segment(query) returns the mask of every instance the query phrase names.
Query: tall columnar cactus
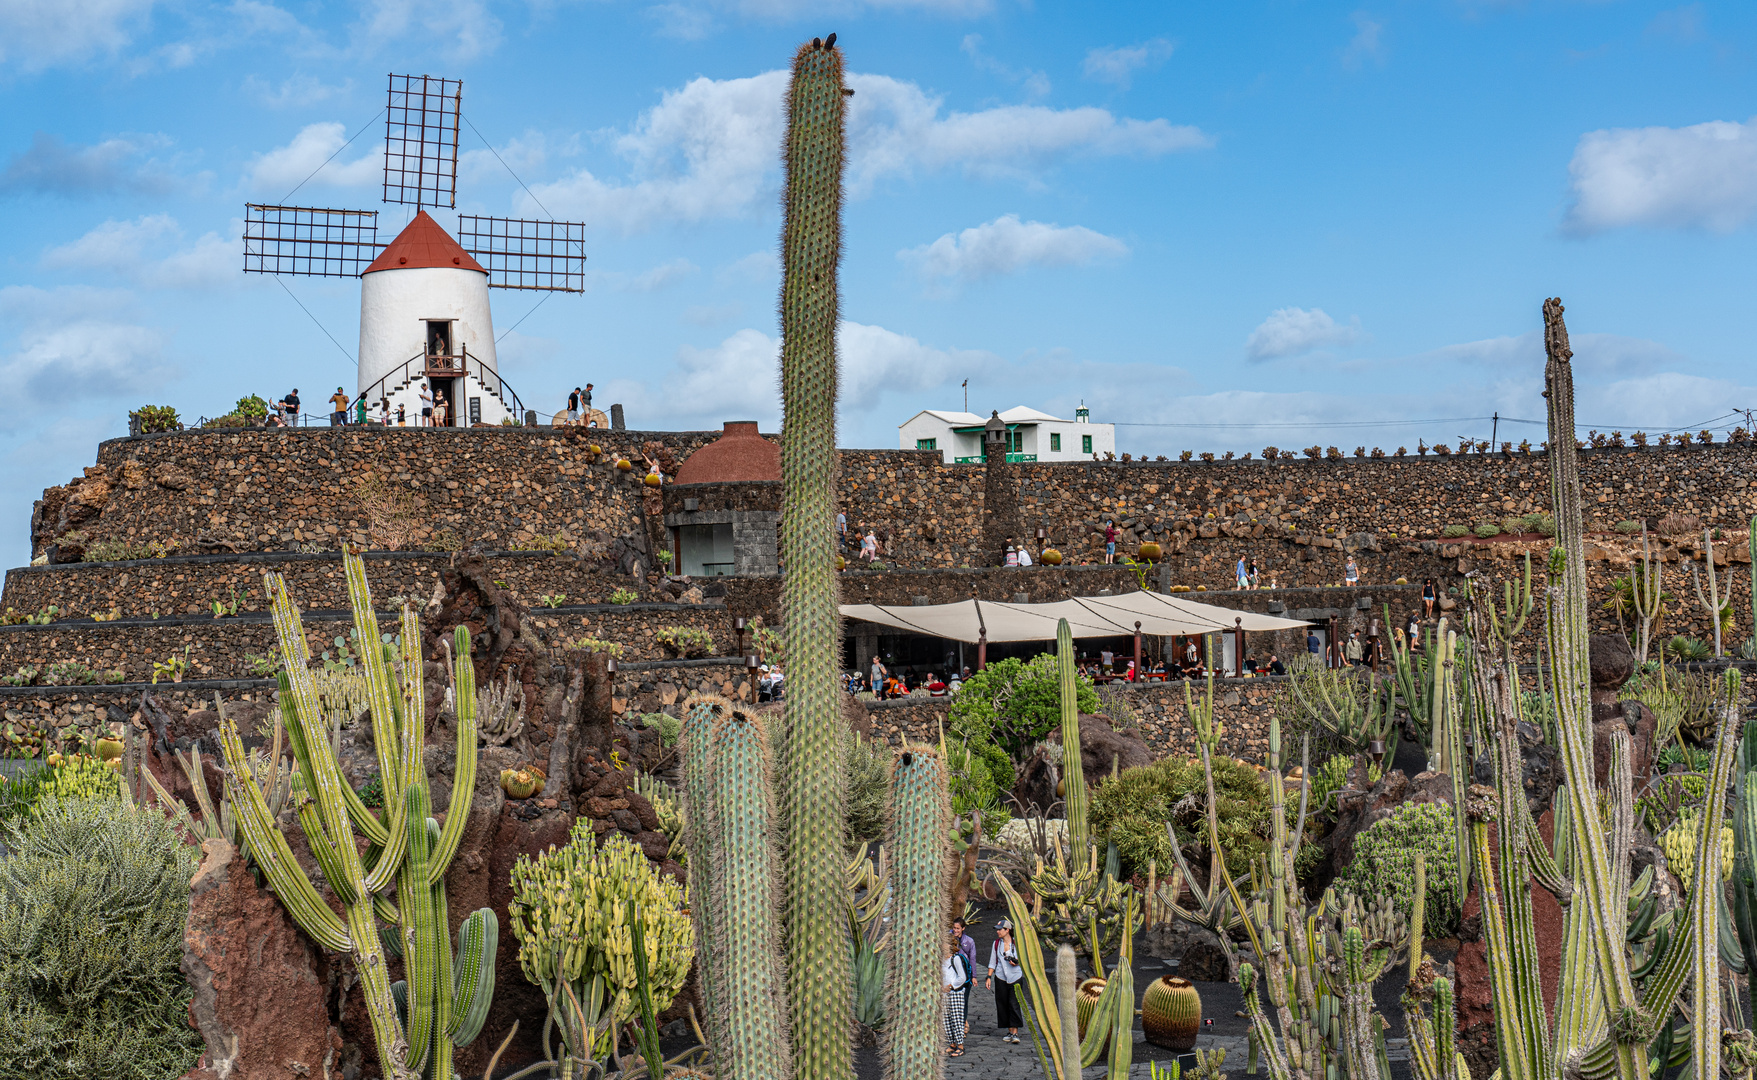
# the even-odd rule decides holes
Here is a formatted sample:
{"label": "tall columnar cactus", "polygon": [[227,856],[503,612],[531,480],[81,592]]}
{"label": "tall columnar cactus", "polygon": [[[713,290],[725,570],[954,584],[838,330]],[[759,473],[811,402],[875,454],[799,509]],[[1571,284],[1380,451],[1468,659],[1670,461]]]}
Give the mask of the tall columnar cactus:
{"label": "tall columnar cactus", "polygon": [[698,695],[685,702],[679,742],[682,775],[685,827],[683,842],[697,871],[697,897],[691,907],[698,946],[696,960],[701,998],[710,1041],[713,1046],[725,1045],[725,1016],[720,1004],[721,957],[718,948],[717,906],[710,902],[712,882],[718,863],[714,841],[710,735],[715,719],[729,710],[731,703],[717,696]]}
{"label": "tall columnar cactus", "polygon": [[[279,677],[281,714],[298,766],[292,793],[307,843],[344,913],[340,917],[325,903],[295,860],[249,771],[249,761],[234,721],[221,718],[228,793],[253,856],[295,921],[324,948],[352,953],[383,1070],[389,1080],[451,1075],[451,1050],[475,1039],[492,996],[497,924],[493,910],[481,909],[466,919],[454,954],[443,882],[469,817],[476,767],[475,689],[468,631],[458,627],[455,640],[456,774],[444,828],[429,818],[429,792],[422,757],[426,724],[419,622],[410,608],[402,613],[400,647],[383,643],[360,556],[348,554],[344,563],[370,700],[374,740],[384,789],[385,821],[363,804],[341,771],[312,672],[302,622],[281,577],[264,575],[285,668]],[[386,969],[386,936],[405,957],[407,1024],[403,1023]],[[355,834],[368,841],[368,856],[362,860]],[[381,938],[380,918],[396,930]]]}
{"label": "tall columnar cactus", "polygon": [[792,1028],[801,1036],[793,1064],[801,1080],[839,1080],[852,1075],[851,1047],[845,1036],[852,1010],[852,962],[845,920],[824,916],[842,904],[844,816],[838,678],[841,635],[835,562],[835,503],[838,287],[845,100],[843,57],[830,41],[815,40],[796,51],[789,88],[785,157],[781,357],[783,512],[781,554],[786,569],[781,597],[790,648],[786,740],[787,904],[786,949]]}
{"label": "tall columnar cactus", "polygon": [[[1514,713],[1496,708],[1496,787],[1474,785],[1466,795],[1479,882],[1502,1080],[1553,1080],[1573,1076],[1646,1080],[1649,1043],[1656,1031],[1668,1032],[1687,980],[1693,984],[1691,1008],[1694,1075],[1702,1080],[1718,1077],[1722,1038],[1719,1011],[1720,830],[1738,739],[1737,725],[1724,722],[1711,773],[1683,926],[1631,969],[1625,945],[1630,938],[1628,861],[1634,830],[1629,735],[1620,729],[1611,732],[1608,784],[1601,794],[1595,784],[1590,707],[1582,514],[1577,472],[1571,356],[1559,301],[1544,302],[1552,500],[1558,525],[1558,546],[1552,551],[1546,632],[1555,676],[1556,732],[1567,784],[1557,792],[1554,852],[1539,837],[1524,792]],[[1546,1021],[1530,894],[1534,881],[1568,904],[1554,1023]],[[1488,833],[1493,820],[1497,837],[1493,860]],[[1484,627],[1477,651],[1490,645]]]}
{"label": "tall columnar cactus", "polygon": [[1642,531],[1642,555],[1639,563],[1632,563],[1630,569],[1630,582],[1633,608],[1637,619],[1637,633],[1635,655],[1637,665],[1645,664],[1655,629],[1664,613],[1663,569],[1664,563],[1657,553],[1651,552],[1646,527],[1643,522]]}
{"label": "tall columnar cactus", "polygon": [[1057,651],[1060,697],[1062,755],[1065,813],[1068,828],[1069,858],[1075,863],[1085,861],[1087,847],[1090,842],[1088,826],[1088,798],[1084,778],[1079,726],[1075,666],[1070,625],[1066,619],[1060,619],[1057,628]]}
{"label": "tall columnar cactus", "polygon": [[1701,577],[1693,561],[1691,565],[1693,586],[1699,602],[1709,614],[1713,629],[1715,657],[1723,655],[1722,640],[1723,619],[1730,620],[1731,612],[1731,571],[1729,567],[1728,595],[1723,603],[1720,594],[1715,566],[1712,530],[1704,529],[1703,534],[1706,556],[1706,571],[1709,587],[1706,595],[1702,588]]}
{"label": "tall columnar cactus", "polygon": [[[732,1080],[783,1080],[791,1073],[788,1032],[787,983],[780,959],[778,934],[781,903],[775,866],[774,780],[770,758],[770,740],[761,719],[730,708],[721,708],[709,727],[712,851],[706,902],[713,910],[715,995],[725,1021],[714,1026],[721,1040],[716,1052],[721,1071]],[[846,926],[844,920],[826,913],[820,921]],[[819,843],[840,859],[839,844]],[[847,959],[847,945],[838,942],[839,955]],[[835,902],[846,905],[840,893]]]}
{"label": "tall columnar cactus", "polygon": [[1750,575],[1750,593],[1752,620],[1752,634],[1751,638],[1752,648],[1751,658],[1757,659],[1757,516],[1752,516],[1748,528],[1748,547]]}
{"label": "tall columnar cactus", "polygon": [[936,748],[909,746],[898,755],[893,770],[888,847],[890,854],[890,894],[896,905],[886,944],[888,1001],[884,1042],[885,1074],[891,1080],[930,1080],[943,1074],[941,1019],[943,1002],[938,975],[947,924],[952,865],[946,838],[952,823],[945,764]]}

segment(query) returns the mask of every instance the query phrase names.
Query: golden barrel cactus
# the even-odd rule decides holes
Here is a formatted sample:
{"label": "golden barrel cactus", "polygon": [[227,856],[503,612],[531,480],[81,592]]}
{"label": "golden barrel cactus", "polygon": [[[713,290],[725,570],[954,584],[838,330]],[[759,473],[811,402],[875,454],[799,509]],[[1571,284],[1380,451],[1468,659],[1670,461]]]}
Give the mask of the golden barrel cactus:
{"label": "golden barrel cactus", "polygon": [[1201,1027],[1202,1007],[1199,993],[1189,980],[1167,975],[1150,982],[1144,992],[1141,1011],[1143,1031],[1148,1041],[1168,1049],[1186,1051],[1193,1047]]}

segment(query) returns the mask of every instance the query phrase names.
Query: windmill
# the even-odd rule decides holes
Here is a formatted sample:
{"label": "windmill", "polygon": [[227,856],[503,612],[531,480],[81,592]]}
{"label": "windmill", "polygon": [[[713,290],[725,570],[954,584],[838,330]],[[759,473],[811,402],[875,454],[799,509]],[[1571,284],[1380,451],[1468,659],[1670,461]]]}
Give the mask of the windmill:
{"label": "windmill", "polygon": [[499,374],[488,288],[556,292],[584,292],[584,223],[460,214],[455,238],[428,215],[427,208],[455,208],[462,81],[440,77],[390,74],[388,88],[382,202],[415,207],[414,217],[390,244],[377,239],[377,211],[247,203],[244,234],[244,272],[292,276],[360,278],[361,312],[356,394],[363,393],[374,412],[383,401],[393,415],[401,408],[412,423],[423,422],[424,388],[433,401],[432,423],[453,427],[521,421],[526,407]]}

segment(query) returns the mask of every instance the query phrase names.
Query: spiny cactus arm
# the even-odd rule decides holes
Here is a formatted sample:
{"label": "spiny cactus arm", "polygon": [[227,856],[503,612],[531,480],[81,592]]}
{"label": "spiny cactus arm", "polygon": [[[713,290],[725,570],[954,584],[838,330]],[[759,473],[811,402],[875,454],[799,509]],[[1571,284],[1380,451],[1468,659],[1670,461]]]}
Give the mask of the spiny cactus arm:
{"label": "spiny cactus arm", "polygon": [[1069,1080],[1082,1075],[1082,1060],[1080,1042],[1078,1037],[1076,957],[1071,945],[1064,943],[1057,948],[1056,993],[1055,999],[1060,1016],[1061,1044],[1061,1073]]}
{"label": "spiny cactus arm", "polygon": [[697,939],[701,944],[696,956],[703,1005],[711,1047],[723,1046],[724,1013],[720,1005],[720,984],[717,914],[711,883],[719,858],[713,844],[718,829],[714,822],[711,778],[713,770],[710,730],[715,717],[723,713],[730,705],[719,697],[699,695],[685,701],[679,741],[684,809],[684,845],[697,872],[691,876],[692,913]]}
{"label": "spiny cactus arm", "polygon": [[[298,716],[296,700],[288,673],[284,670],[277,673],[279,688],[278,696],[284,730],[306,790],[311,791],[316,789],[315,771],[311,768],[308,748]],[[350,784],[343,784],[340,789],[347,804],[348,818],[373,847],[381,848],[387,843],[389,834],[384,824],[371,808],[366,807]]]}
{"label": "spiny cactus arm", "polygon": [[[365,576],[363,560],[356,554],[344,554],[344,570],[361,653],[361,667],[367,682],[367,697],[373,724],[374,746],[378,760],[386,807],[400,807],[408,778],[404,770],[403,747],[403,730],[400,720],[400,697],[397,680],[385,660],[382,641]],[[393,813],[388,816],[394,819],[401,815]]]}
{"label": "spiny cactus arm", "polygon": [[[1207,812],[1209,840],[1214,857],[1214,864],[1219,871],[1220,879],[1225,884],[1236,910],[1242,913],[1249,911],[1226,865],[1218,834],[1217,800],[1213,780],[1210,754],[1207,745],[1199,745],[1203,766],[1207,797]],[[1255,955],[1261,957],[1265,955],[1262,940],[1252,918],[1244,918],[1243,924]],[[1278,730],[1278,718],[1271,714],[1272,729]],[[1272,799],[1279,784],[1271,784]]]}
{"label": "spiny cactus arm", "polygon": [[1066,619],[1060,619],[1057,626],[1057,654],[1060,700],[1062,753],[1065,811],[1069,837],[1070,859],[1083,860],[1090,839],[1088,829],[1088,800],[1084,777],[1079,730],[1076,678],[1070,625]]}
{"label": "spiny cactus arm", "polygon": [[1415,856],[1413,909],[1409,924],[1409,968],[1408,979],[1413,982],[1417,977],[1423,956],[1426,880],[1425,853],[1418,851]]}
{"label": "spiny cactus arm", "polygon": [[[1502,1080],[1537,1080],[1542,1074],[1537,1071],[1543,1059],[1542,1045],[1548,1036],[1543,1021],[1543,1001],[1530,1001],[1529,988],[1513,978],[1513,942],[1505,916],[1495,873],[1479,874],[1482,915]],[[1487,822],[1493,817],[1493,792],[1477,785],[1469,795],[1476,813],[1470,830],[1478,867],[1492,867]]]}
{"label": "spiny cactus arm", "polygon": [[843,55],[836,47],[816,41],[799,46],[793,61],[786,102],[784,221],[782,242],[781,351],[783,505],[781,547],[785,568],[781,603],[789,644],[786,762],[786,995],[797,1046],[792,1066],[800,1080],[846,1080],[854,1074],[847,1031],[852,1013],[852,956],[845,919],[824,916],[844,903],[841,878],[845,824],[839,674],[841,631],[835,561],[838,275],[846,102]]}
{"label": "spiny cactus arm", "polygon": [[[454,665],[456,747],[455,752],[455,774],[444,827],[433,848],[429,870],[429,881],[433,884],[440,882],[452,863],[469,819],[476,779],[477,761],[477,704],[475,674],[470,658],[470,637],[466,627],[458,626],[455,632],[456,655],[462,659]],[[405,627],[405,639],[411,636]]]}
{"label": "spiny cactus arm", "polygon": [[[258,866],[262,868],[269,883],[300,927],[324,948],[338,952],[351,950],[352,942],[347,927],[318,894],[293,854],[284,836],[272,820],[260,791],[249,792],[231,768],[224,776],[231,800],[236,808],[237,820]],[[228,718],[222,718],[222,747],[228,761],[245,754],[235,724]]]}
{"label": "spiny cactus arm", "polygon": [[[443,877],[426,888],[430,896],[433,921],[430,933],[434,952],[434,975],[432,1001],[432,1044],[427,1074],[435,1079],[452,1075],[452,1051],[454,1044],[449,1037],[454,1019],[452,1011],[456,993],[449,925],[449,908],[444,881]],[[440,826],[429,816],[422,831],[426,833],[430,855],[440,836]],[[422,892],[420,880],[415,880],[414,891]]]}
{"label": "spiny cactus arm", "polygon": [[[419,620],[412,606],[406,602],[400,617],[400,632],[397,644],[400,649],[399,666],[402,677],[402,698],[405,708],[405,717],[409,724],[404,733],[405,742],[412,739],[418,749],[423,744],[425,733],[425,668]],[[415,773],[410,775],[410,782],[427,782],[418,752],[415,757]]]}
{"label": "spiny cactus arm", "polygon": [[432,844],[427,828],[427,791],[422,785],[410,784],[405,788],[404,810],[409,822],[407,856],[396,879],[399,905],[403,913],[402,946],[409,986],[407,1067],[420,1070],[433,1043],[434,1007],[439,948],[435,930],[438,916],[434,909],[432,888],[427,884],[427,864]]}
{"label": "spiny cactus arm", "polygon": [[1256,989],[1256,974],[1251,964],[1242,963],[1239,969],[1239,982],[1243,992],[1245,1010],[1251,1023],[1257,1046],[1263,1055],[1270,1080],[1303,1080],[1303,1076],[1296,1077],[1283,1051],[1274,1026],[1262,1008]]}
{"label": "spiny cactus arm", "polygon": [[942,1055],[941,1015],[943,1006],[939,969],[948,915],[952,865],[946,841],[952,822],[945,763],[936,749],[911,745],[898,754],[893,769],[888,848],[891,854],[892,926],[886,939],[887,1003],[884,1051],[886,1075],[895,1079],[937,1076]]}
{"label": "spiny cactus arm", "polygon": [[[1551,1047],[1548,1019],[1544,1010],[1539,955],[1529,888],[1531,873],[1528,857],[1530,848],[1540,843],[1535,832],[1526,832],[1526,799],[1520,778],[1522,765],[1511,717],[1503,712],[1497,737],[1490,740],[1497,755],[1497,775],[1508,779],[1496,786],[1497,861],[1478,861],[1480,876],[1495,878],[1498,925],[1504,929],[1503,948],[1495,957],[1507,986],[1524,1039],[1513,1044],[1534,1077],[1550,1076],[1552,1054],[1565,1055],[1573,1046],[1567,1041],[1576,1035],[1563,1023],[1557,1035],[1558,1046]],[[1565,961],[1575,961],[1580,986],[1595,986],[1597,981],[1589,967],[1590,957],[1584,950],[1569,953],[1565,948]],[[1489,893],[1482,897],[1486,920]],[[1497,1012],[1504,1006],[1496,999]]]}
{"label": "spiny cactus arm", "polygon": [[[715,929],[719,937],[714,953],[719,959],[724,1045],[716,1048],[718,1064],[732,1077],[777,1080],[792,1075],[794,1062],[789,1054],[787,984],[780,960],[778,926],[774,914],[782,905],[775,873],[774,785],[768,734],[759,718],[731,710],[714,720],[711,731],[714,820],[718,833],[714,840],[715,863],[710,869]],[[824,844],[835,848],[834,857],[840,861],[840,844]],[[845,928],[845,919],[824,919]]]}
{"label": "spiny cactus arm", "polygon": [[[1719,953],[1713,946],[1719,936],[1719,911],[1722,894],[1720,869],[1722,853],[1721,831],[1728,789],[1738,748],[1739,725],[1730,718],[1720,724],[1720,733],[1695,860],[1695,872],[1689,899],[1691,931],[1696,943],[1691,983],[1692,999],[1692,1063],[1697,1080],[1718,1080],[1720,1074],[1721,1048]],[[1735,701],[1737,697],[1738,669],[1728,669],[1728,682]]]}
{"label": "spiny cactus arm", "polygon": [[[1737,790],[1738,797],[1733,812],[1735,838],[1731,912],[1742,951],[1749,961],[1757,956],[1757,774],[1747,770],[1741,778]],[[1757,721],[1746,725],[1745,746],[1749,750],[1757,736]],[[1757,985],[1750,987],[1753,1016],[1757,1016]],[[1757,979],[1749,979],[1749,983],[1756,984]]]}
{"label": "spiny cactus arm", "polygon": [[455,990],[448,1033],[454,1046],[467,1047],[477,1038],[485,1021],[494,996],[496,959],[498,946],[498,917],[492,908],[481,908],[466,918],[459,928],[457,950],[453,971]]}

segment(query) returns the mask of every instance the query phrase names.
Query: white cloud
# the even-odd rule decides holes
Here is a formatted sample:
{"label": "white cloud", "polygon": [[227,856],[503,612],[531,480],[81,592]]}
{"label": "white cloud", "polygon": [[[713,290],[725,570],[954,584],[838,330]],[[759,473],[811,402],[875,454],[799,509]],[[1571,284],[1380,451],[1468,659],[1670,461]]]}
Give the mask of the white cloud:
{"label": "white cloud", "polygon": [[1299,354],[1324,346],[1343,346],[1361,340],[1362,334],[1357,318],[1345,325],[1336,323],[1324,310],[1289,307],[1276,310],[1251,333],[1246,343],[1246,356],[1256,361]]}
{"label": "white cloud", "polygon": [[[749,327],[736,332],[712,347],[683,346],[676,354],[673,370],[665,378],[662,391],[654,388],[651,380],[610,380],[603,399],[629,402],[649,426],[687,430],[715,428],[726,419],[757,419],[766,426],[780,422],[779,339]],[[999,358],[985,351],[936,348],[882,327],[843,321],[838,330],[840,370],[839,405],[842,413],[863,413],[883,394],[894,392],[910,395],[948,383],[958,371],[992,370]]]}
{"label": "white cloud", "polygon": [[95,270],[114,273],[148,288],[202,288],[233,283],[239,279],[238,229],[235,224],[231,242],[210,231],[188,248],[180,247],[184,230],[168,214],[156,214],[129,221],[106,221],[75,241],[48,250],[42,259],[45,266],[56,269]]}
{"label": "white cloud", "polygon": [[1342,56],[1343,65],[1350,69],[1356,69],[1364,62],[1382,63],[1384,59],[1383,23],[1374,19],[1364,11],[1356,11],[1350,17],[1357,31]]}
{"label": "white cloud", "polygon": [[296,74],[275,85],[252,73],[243,81],[241,89],[269,107],[280,108],[311,106],[352,92],[353,80],[345,80],[339,84],[331,85],[308,75]]}
{"label": "white cloud", "polygon": [[590,284],[599,285],[620,292],[654,292],[662,290],[698,272],[699,268],[688,259],[680,257],[638,273],[629,273],[617,271],[588,271],[587,277]]}
{"label": "white cloud", "polygon": [[713,326],[736,319],[742,310],[742,306],[738,304],[728,304],[726,305],[694,305],[685,309],[683,318],[692,324],[705,327]]}
{"label": "white cloud", "polygon": [[79,196],[124,193],[160,194],[170,190],[174,180],[153,162],[136,163],[136,159],[152,147],[162,145],[167,141],[158,137],[118,137],[88,146],[69,145],[54,134],[38,131],[28,149],[14,156],[0,175],[0,192]]}
{"label": "white cloud", "polygon": [[281,190],[309,181],[312,185],[332,187],[361,187],[379,182],[382,178],[383,144],[350,161],[339,158],[324,163],[346,143],[346,130],[340,122],[322,122],[307,125],[285,146],[258,155],[248,168],[244,182],[253,192],[269,192],[279,197]]}
{"label": "white cloud", "polygon": [[1640,225],[1728,232],[1747,224],[1757,213],[1757,117],[1744,123],[1714,121],[1681,128],[1655,127],[1593,131],[1581,137],[1569,167],[1573,200],[1566,223],[1575,232],[1590,233],[1625,226]]}
{"label": "white cloud", "polygon": [[500,44],[502,25],[482,0],[371,0],[355,30],[356,38],[362,48],[371,52],[411,37],[418,37],[424,49],[440,44],[439,52],[453,60],[469,60],[491,52]]}
{"label": "white cloud", "polygon": [[778,255],[773,251],[754,252],[720,268],[716,273],[716,281],[722,285],[738,285],[756,283],[778,283],[780,274]]}
{"label": "white cloud", "polygon": [[961,43],[961,50],[970,57],[977,69],[996,76],[1010,83],[1020,85],[1030,98],[1039,98],[1047,96],[1053,88],[1046,73],[1028,68],[1016,69],[982,50],[982,36],[974,33],[965,36]]}
{"label": "white cloud", "polygon": [[43,409],[56,409],[77,400],[113,398],[157,387],[174,373],[164,357],[165,336],[161,331],[124,319],[130,299],[124,294],[80,287],[50,290],[24,286],[0,287],[0,320],[16,327],[14,339],[0,360],[0,381],[11,391],[0,409],[0,433],[15,433],[25,424],[40,421]]}
{"label": "white cloud", "polygon": [[1088,51],[1083,63],[1084,74],[1089,78],[1127,88],[1135,71],[1158,65],[1171,56],[1175,46],[1173,42],[1164,38],[1156,38],[1134,45],[1118,47],[1095,47]]}
{"label": "white cloud", "polygon": [[[565,179],[535,188],[537,196],[554,211],[628,233],[668,222],[684,223],[745,215],[775,199],[779,184],[786,72],[776,71],[727,81],[699,78],[669,93],[613,144],[630,165],[630,180],[619,182],[582,170]],[[976,175],[1032,177],[1061,160],[1081,156],[1152,156],[1207,147],[1212,140],[1197,128],[1118,117],[1099,107],[1056,109],[1040,106],[1005,106],[968,113],[942,113],[942,102],[913,84],[883,75],[849,75],[855,95],[848,106],[849,194],[859,197],[886,178],[957,168]]]}
{"label": "white cloud", "polygon": [[1017,215],[1008,214],[988,223],[943,235],[930,244],[898,252],[898,258],[915,264],[923,278],[975,280],[1010,273],[1033,266],[1073,266],[1126,255],[1129,249],[1123,241],[1080,226],[1067,227],[1032,221],[1022,223]]}
{"label": "white cloud", "polygon": [[146,23],[154,6],[154,0],[10,0],[0,5],[0,64],[33,73],[62,63],[76,63],[102,55],[115,55],[128,45],[134,33]]}

